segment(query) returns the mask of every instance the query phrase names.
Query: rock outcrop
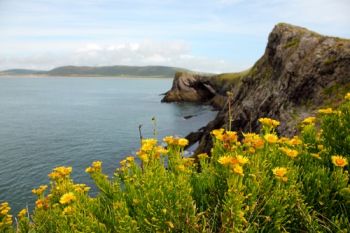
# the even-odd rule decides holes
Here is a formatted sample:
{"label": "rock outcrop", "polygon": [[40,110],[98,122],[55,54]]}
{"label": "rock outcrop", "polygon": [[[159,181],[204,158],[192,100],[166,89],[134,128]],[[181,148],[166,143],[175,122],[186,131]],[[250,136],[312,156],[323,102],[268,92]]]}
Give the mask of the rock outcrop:
{"label": "rock outcrop", "polygon": [[225,83],[221,81],[221,75],[212,75],[198,74],[191,72],[176,72],[173,82],[172,87],[169,91],[165,93],[162,102],[191,102],[211,105],[218,110],[222,109],[227,99],[226,95],[226,91],[230,90],[233,85],[225,85]]}
{"label": "rock outcrop", "polygon": [[213,98],[217,94],[215,89],[213,87],[211,80],[208,76],[187,72],[176,72],[172,87],[170,91],[166,92],[162,102],[180,102],[184,101],[189,102],[205,103]]}
{"label": "rock outcrop", "polygon": [[[300,119],[313,114],[317,108],[337,105],[345,93],[350,91],[350,40],[324,36],[303,28],[281,23],[275,26],[268,39],[268,43],[264,54],[248,72],[234,82],[226,80],[230,85],[223,85],[230,87],[232,94],[229,101],[231,112],[229,112],[228,102],[223,106],[215,119],[198,131],[187,136],[191,144],[199,140],[199,145],[195,153],[209,152],[211,147],[211,140],[210,131],[219,127],[229,128],[229,115],[231,115],[231,130],[247,132],[259,130],[258,118],[263,117],[269,117],[282,121],[278,131],[281,135],[292,135],[296,133],[295,128]],[[205,96],[213,99],[218,92],[224,95],[223,90],[213,85],[215,92]],[[177,89],[176,96],[182,96],[181,89]],[[191,97],[177,100],[192,101]],[[211,83],[215,83],[217,76],[213,76]],[[175,78],[174,84],[182,82]],[[200,78],[196,86],[201,87]],[[193,87],[192,92],[196,92],[197,88]],[[199,97],[195,100],[204,100]]]}

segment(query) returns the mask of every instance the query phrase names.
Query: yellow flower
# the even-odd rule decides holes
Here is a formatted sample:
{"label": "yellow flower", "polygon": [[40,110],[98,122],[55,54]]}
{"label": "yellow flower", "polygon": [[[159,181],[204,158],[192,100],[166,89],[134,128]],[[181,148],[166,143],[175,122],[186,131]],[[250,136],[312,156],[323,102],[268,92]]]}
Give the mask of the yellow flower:
{"label": "yellow flower", "polygon": [[280,177],[282,177],[286,175],[287,171],[288,170],[284,167],[277,167],[273,169],[272,170],[274,175]]}
{"label": "yellow flower", "polygon": [[183,164],[187,167],[189,167],[193,165],[195,160],[194,158],[183,158],[182,161],[183,159]]}
{"label": "yellow flower", "polygon": [[302,143],[302,139],[301,141],[298,136],[295,136],[286,143],[292,146],[299,145],[303,144]]}
{"label": "yellow flower", "polygon": [[147,154],[142,152],[138,153],[137,153],[139,157],[142,161],[143,162],[147,163],[149,160],[149,158]]}
{"label": "yellow flower", "polygon": [[241,166],[237,164],[233,166],[233,172],[239,175],[243,176],[244,175],[242,166]]}
{"label": "yellow flower", "polygon": [[292,158],[293,158],[297,157],[298,153],[298,152],[299,151],[295,150],[285,147],[280,147],[282,148],[278,148],[288,156]]}
{"label": "yellow flower", "polygon": [[163,154],[164,155],[168,153],[168,150],[161,146],[159,146],[156,148],[156,152],[160,154]]}
{"label": "yellow flower", "polygon": [[1,202],[0,209],[9,207],[9,203],[7,202],[3,202],[2,204]]}
{"label": "yellow flower", "polygon": [[4,202],[0,204],[0,230],[2,233],[1,228],[5,226],[5,227],[9,226],[9,228],[12,224],[12,215],[8,214],[8,213],[11,209],[8,203],[9,202]]}
{"label": "yellow flower", "polygon": [[276,135],[272,134],[268,134],[264,135],[265,140],[269,143],[272,144],[277,142],[278,141],[278,137]]}
{"label": "yellow flower", "polygon": [[333,113],[333,112],[332,108],[326,108],[324,109],[320,109],[319,108],[318,113],[325,114],[329,114]]}
{"label": "yellow flower", "polygon": [[133,162],[134,161],[134,157],[133,156],[129,156],[125,159],[129,162]]}
{"label": "yellow flower", "polygon": [[337,155],[335,155],[331,157],[332,162],[335,166],[342,167],[346,166],[348,163],[347,159],[344,157]]}
{"label": "yellow flower", "polygon": [[262,149],[264,146],[264,142],[265,144],[264,140],[259,137],[260,138],[257,138],[253,140],[252,141],[252,146],[256,149]]}
{"label": "yellow flower", "polygon": [[87,173],[101,172],[102,170],[102,162],[100,161],[96,161],[92,162],[92,163],[91,167],[86,168],[85,171]]}
{"label": "yellow flower", "polygon": [[184,165],[182,164],[176,166],[176,170],[177,170],[182,172],[186,170]]}
{"label": "yellow flower", "polygon": [[141,144],[142,144],[141,146],[141,150],[145,152],[148,152],[152,151],[156,144],[157,144],[157,140],[152,138],[148,138],[150,139],[143,139]]}
{"label": "yellow flower", "polygon": [[39,196],[49,187],[46,185],[40,185],[38,189],[34,189],[33,188],[32,193],[38,195]]}
{"label": "yellow flower", "polygon": [[213,134],[214,136],[217,140],[221,140],[219,141],[223,140],[223,137],[224,129],[220,128],[222,129],[216,129],[211,132],[212,136]]}
{"label": "yellow flower", "polygon": [[241,155],[238,155],[236,158],[239,164],[243,165],[249,162],[249,159]]}
{"label": "yellow flower", "polygon": [[18,218],[20,219],[26,216],[27,212],[27,209],[22,209],[18,214]]}
{"label": "yellow flower", "polygon": [[170,221],[169,221],[164,222],[172,229],[174,228],[174,224]]}
{"label": "yellow flower", "polygon": [[313,124],[315,123],[316,119],[315,117],[309,117],[305,118],[302,122],[302,124],[306,125]]}
{"label": "yellow flower", "polygon": [[163,141],[167,143],[168,145],[172,145],[174,142],[174,138],[171,136],[167,136],[163,138]]}
{"label": "yellow flower", "polygon": [[92,162],[92,167],[96,169],[101,169],[102,165],[102,162],[100,161],[96,161]]}
{"label": "yellow flower", "polygon": [[143,143],[141,147],[141,150],[147,152],[151,151],[152,150],[154,146],[151,144],[147,143]]}
{"label": "yellow flower", "polygon": [[89,167],[85,169],[85,172],[88,173],[92,173],[94,171],[92,167]]}
{"label": "yellow flower", "polygon": [[60,200],[58,201],[62,204],[68,204],[76,200],[76,198],[74,194],[75,193],[69,192],[61,196]]}
{"label": "yellow flower", "polygon": [[88,192],[90,190],[90,186],[89,188],[86,184],[75,184],[74,186],[74,190],[77,192],[81,193]]}
{"label": "yellow flower", "polygon": [[289,179],[288,178],[284,176],[287,174],[287,168],[283,167],[277,167],[273,169],[272,170],[273,174],[277,177],[276,178],[285,182]]}
{"label": "yellow flower", "polygon": [[281,137],[278,142],[282,144],[284,143],[288,143],[289,142],[289,138],[285,137]]}
{"label": "yellow flower", "polygon": [[345,96],[344,98],[347,100],[350,100],[350,92],[348,92]]}
{"label": "yellow flower", "polygon": [[53,172],[48,175],[50,179],[55,180],[63,178],[68,178],[72,171],[72,167],[68,167],[60,166],[62,167],[57,167],[53,169]]}
{"label": "yellow flower", "polygon": [[[124,160],[122,160],[120,161],[120,165],[123,167],[126,165],[127,161],[125,158]],[[86,172],[87,172],[87,171],[86,170]],[[88,171],[88,173],[89,173],[89,172]]]}
{"label": "yellow flower", "polygon": [[272,127],[274,128],[280,125],[280,122],[270,118],[260,118],[259,121],[261,123],[265,126]]}
{"label": "yellow flower", "polygon": [[0,222],[0,229],[1,231],[1,226],[11,226],[13,222],[12,221],[12,215],[6,215],[3,220],[4,221]]}
{"label": "yellow flower", "polygon": [[254,148],[253,147],[249,147],[248,152],[248,153],[253,154],[256,152]]}
{"label": "yellow flower", "polygon": [[1,202],[0,209],[0,218],[2,214],[3,216],[4,214],[4,216],[8,214],[8,213],[11,209],[8,203],[9,202],[3,202],[2,204]]}
{"label": "yellow flower", "polygon": [[208,158],[208,154],[206,153],[200,153],[202,154],[198,154],[197,157],[200,159],[204,159]]}
{"label": "yellow flower", "polygon": [[142,141],[142,144],[148,144],[154,146],[157,144],[157,139],[151,138],[147,139],[143,139]]}
{"label": "yellow flower", "polygon": [[321,159],[320,155],[318,154],[320,153],[311,153],[311,156],[318,159]]}
{"label": "yellow flower", "polygon": [[65,215],[70,215],[74,213],[74,208],[70,206],[68,206],[64,208],[63,213]]}
{"label": "yellow flower", "polygon": [[219,163],[223,165],[227,165],[232,164],[233,160],[234,160],[233,157],[229,156],[221,156],[218,160]]}
{"label": "yellow flower", "polygon": [[5,215],[9,212],[10,208],[8,209],[4,209],[0,211],[1,216],[2,215]]}
{"label": "yellow flower", "polygon": [[225,135],[224,133],[222,139],[222,140],[228,143],[238,142],[237,141],[238,139],[237,132],[233,131],[226,131]]}
{"label": "yellow flower", "polygon": [[253,133],[248,133],[244,134],[243,132],[244,139],[243,141],[244,145],[248,146],[252,146],[256,149],[260,149],[264,147],[264,140],[260,138],[261,137],[257,134]]}
{"label": "yellow flower", "polygon": [[35,202],[37,208],[39,209],[43,208],[43,204],[44,204],[42,200],[40,199]]}
{"label": "yellow flower", "polygon": [[182,147],[184,147],[188,145],[189,141],[185,138],[182,138],[178,139],[178,145]]}

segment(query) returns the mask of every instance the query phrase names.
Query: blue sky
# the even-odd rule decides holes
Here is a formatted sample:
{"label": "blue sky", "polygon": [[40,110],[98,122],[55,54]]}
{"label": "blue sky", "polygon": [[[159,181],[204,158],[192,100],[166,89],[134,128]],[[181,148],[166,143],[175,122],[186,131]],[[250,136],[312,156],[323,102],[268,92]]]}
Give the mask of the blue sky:
{"label": "blue sky", "polygon": [[267,1],[257,0],[146,0],[131,0],[127,1],[115,0],[28,0],[24,1],[0,0],[0,70],[12,68],[50,69],[57,66],[68,65],[165,65],[182,67],[205,72],[226,72],[239,71],[249,68],[263,54],[269,33],[277,22],[285,22],[305,27],[323,34],[350,38],[350,0],[271,0]]}

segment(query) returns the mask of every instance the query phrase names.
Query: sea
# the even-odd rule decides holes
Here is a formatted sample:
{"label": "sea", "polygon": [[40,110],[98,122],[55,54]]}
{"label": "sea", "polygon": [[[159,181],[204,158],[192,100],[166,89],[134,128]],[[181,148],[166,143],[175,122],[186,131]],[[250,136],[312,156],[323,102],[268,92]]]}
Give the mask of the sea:
{"label": "sea", "polygon": [[[76,77],[0,77],[0,203],[5,201],[9,202],[12,208],[12,214],[16,215],[20,209],[28,207],[32,212],[36,196],[31,193],[32,189],[44,184],[49,184],[48,174],[57,166],[69,166],[73,167],[72,179],[77,183],[85,183],[93,187],[93,183],[88,175],[84,171],[93,161],[98,160],[103,161],[103,172],[112,177],[121,160],[128,155],[134,155],[140,144],[140,131],[144,138],[155,136],[160,139],[167,135],[183,136],[204,126],[215,117],[216,113],[211,107],[186,103],[161,103],[162,94],[171,88],[173,78],[152,78]],[[188,154],[192,152],[190,147]]]}

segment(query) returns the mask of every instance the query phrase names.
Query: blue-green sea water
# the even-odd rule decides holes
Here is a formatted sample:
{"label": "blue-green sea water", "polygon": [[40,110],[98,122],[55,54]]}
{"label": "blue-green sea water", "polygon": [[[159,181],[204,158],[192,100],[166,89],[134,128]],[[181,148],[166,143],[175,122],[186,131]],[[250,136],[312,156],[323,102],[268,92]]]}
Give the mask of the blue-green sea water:
{"label": "blue-green sea water", "polygon": [[[35,197],[30,191],[40,185],[50,183],[47,175],[55,166],[73,166],[73,176],[74,182],[92,184],[88,174],[83,171],[95,160],[103,160],[103,169],[110,177],[114,172],[120,160],[126,156],[135,153],[139,145],[139,135],[138,126],[142,123],[142,133],[144,137],[152,137],[153,131],[152,116],[156,119],[158,136],[174,135],[183,136],[203,126],[217,114],[207,106],[198,106],[190,104],[168,104],[160,102],[163,93],[171,87],[172,79],[126,78],[65,78],[61,77],[43,78],[25,78],[3,77],[0,80],[0,202],[8,201],[14,210],[13,214],[27,205],[32,209]],[[184,116],[195,115],[185,121]]]}

